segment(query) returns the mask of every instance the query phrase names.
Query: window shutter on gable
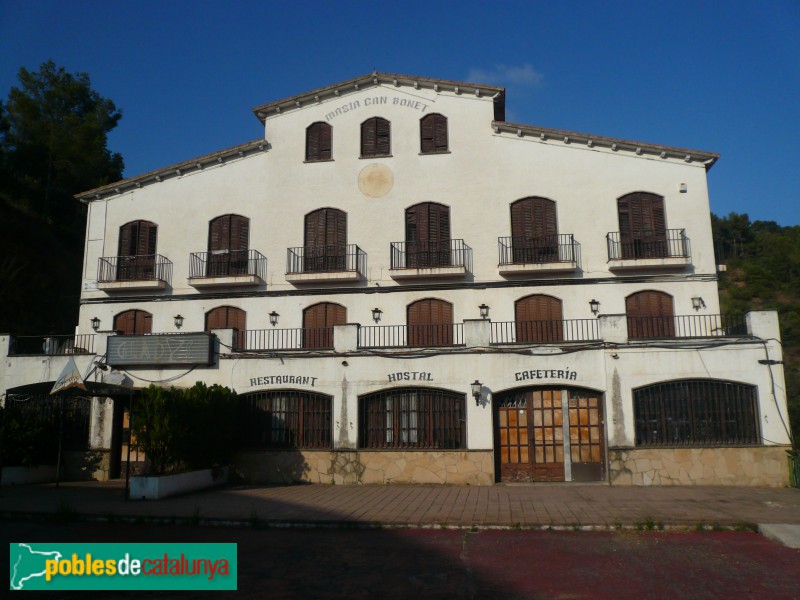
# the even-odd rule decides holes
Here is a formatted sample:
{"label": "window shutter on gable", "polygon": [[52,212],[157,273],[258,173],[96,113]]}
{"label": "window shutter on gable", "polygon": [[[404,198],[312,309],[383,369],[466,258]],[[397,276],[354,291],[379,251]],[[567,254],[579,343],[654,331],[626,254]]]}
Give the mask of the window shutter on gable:
{"label": "window shutter on gable", "polygon": [[374,117],[365,121],[361,126],[361,156],[384,156],[390,154],[391,146],[391,126],[389,121],[379,117]]}
{"label": "window shutter on gable", "polygon": [[390,122],[381,118],[377,118],[376,135],[376,150],[378,155],[389,155],[391,151],[390,136]]}
{"label": "window shutter on gable", "polygon": [[421,149],[421,153],[447,152],[448,148],[448,135],[447,118],[440,114],[435,113],[423,117],[420,122]]}
{"label": "window shutter on gable", "polygon": [[306,161],[330,160],[332,157],[332,129],[329,124],[322,122],[317,122],[309,126],[306,131]]}
{"label": "window shutter on gable", "polygon": [[375,139],[376,135],[376,119],[372,118],[364,122],[361,127],[361,156],[374,156],[376,153]]}

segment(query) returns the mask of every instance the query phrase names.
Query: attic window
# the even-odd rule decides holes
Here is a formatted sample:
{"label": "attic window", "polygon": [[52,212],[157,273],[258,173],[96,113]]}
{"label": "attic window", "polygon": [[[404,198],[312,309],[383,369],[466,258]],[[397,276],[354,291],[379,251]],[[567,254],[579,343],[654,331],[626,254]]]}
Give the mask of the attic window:
{"label": "attic window", "polygon": [[306,129],[306,147],[305,160],[309,162],[332,160],[332,128],[329,124],[322,122],[315,122]]}
{"label": "attic window", "polygon": [[361,126],[361,157],[367,157],[390,156],[391,146],[391,125],[389,121],[380,117],[373,117],[363,122]]}
{"label": "attic window", "polygon": [[426,154],[444,152],[448,152],[448,123],[447,118],[440,114],[435,113],[427,115],[420,120],[421,150],[421,154]]}

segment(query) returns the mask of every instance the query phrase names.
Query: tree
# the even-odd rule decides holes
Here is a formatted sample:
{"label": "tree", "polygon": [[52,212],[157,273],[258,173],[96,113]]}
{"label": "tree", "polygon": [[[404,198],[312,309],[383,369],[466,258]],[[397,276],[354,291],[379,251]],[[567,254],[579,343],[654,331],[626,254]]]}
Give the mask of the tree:
{"label": "tree", "polygon": [[110,152],[107,146],[107,135],[118,123],[122,115],[112,101],[101,96],[92,87],[87,73],[70,74],[49,60],[36,73],[21,67],[18,76],[20,86],[11,88],[4,110],[0,110],[0,144],[4,157],[6,180],[11,179],[9,192],[12,198],[48,220],[80,214],[80,207],[73,197],[76,193],[118,180],[122,177],[123,161],[120,154]]}

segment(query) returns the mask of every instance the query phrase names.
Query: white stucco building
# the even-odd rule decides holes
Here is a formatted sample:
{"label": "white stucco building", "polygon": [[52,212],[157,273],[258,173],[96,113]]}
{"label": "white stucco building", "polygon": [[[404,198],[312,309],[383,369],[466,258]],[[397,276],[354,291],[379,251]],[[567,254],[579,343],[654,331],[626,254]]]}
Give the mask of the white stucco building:
{"label": "white stucco building", "polygon": [[[92,339],[90,353],[73,355],[82,369],[101,359],[142,386],[153,380],[186,387],[198,380],[230,386],[241,396],[241,441],[236,470],[245,480],[356,483],[433,482],[488,484],[503,481],[606,481],[612,484],[785,484],[788,422],[777,314],[720,315],[706,176],[718,154],[505,122],[505,88],[376,72],[254,108],[265,133],[254,141],[79,194],[89,211],[78,335]],[[14,348],[3,364],[4,391],[55,377],[64,356],[25,356]],[[96,401],[92,445],[111,448],[112,403]]]}

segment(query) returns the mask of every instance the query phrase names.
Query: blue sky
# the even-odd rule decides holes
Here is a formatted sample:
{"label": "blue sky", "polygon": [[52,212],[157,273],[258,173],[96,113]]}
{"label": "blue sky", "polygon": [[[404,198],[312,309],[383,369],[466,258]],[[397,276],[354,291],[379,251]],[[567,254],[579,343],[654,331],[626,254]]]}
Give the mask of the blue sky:
{"label": "blue sky", "polygon": [[48,58],[71,71],[87,71],[96,90],[114,101],[124,114],[108,145],[124,156],[127,177],[261,137],[263,131],[251,107],[377,70],[506,86],[508,121],[717,152],[722,156],[709,175],[712,211],[720,215],[737,212],[786,225],[800,225],[800,5],[799,0],[703,2],[482,1],[304,2],[196,0],[192,2],[0,0],[0,96],[5,99],[21,65],[34,70]]}

